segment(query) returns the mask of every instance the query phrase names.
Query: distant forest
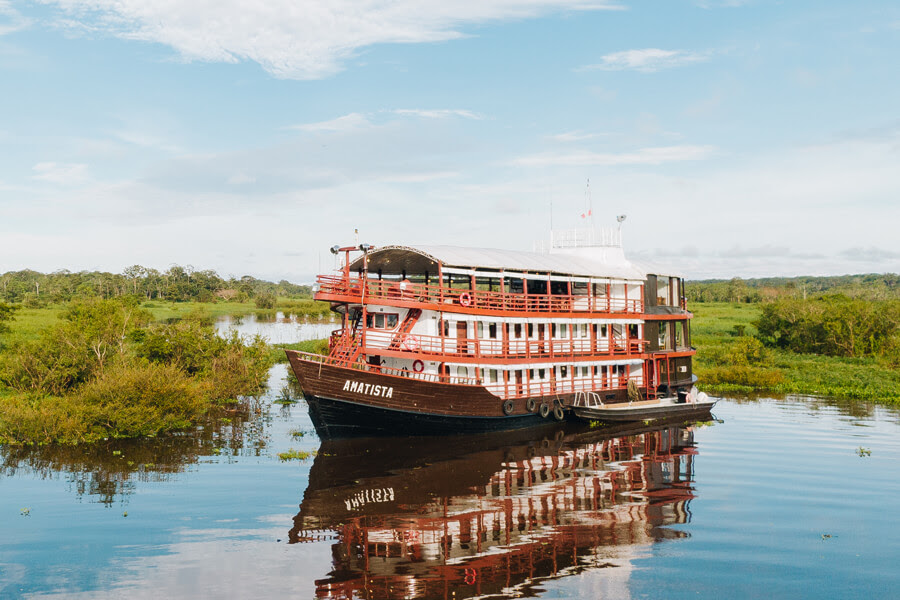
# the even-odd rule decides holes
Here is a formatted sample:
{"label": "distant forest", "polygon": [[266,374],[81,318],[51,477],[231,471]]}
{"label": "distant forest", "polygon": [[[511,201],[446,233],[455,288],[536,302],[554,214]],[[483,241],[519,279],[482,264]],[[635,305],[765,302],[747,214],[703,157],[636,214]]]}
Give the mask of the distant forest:
{"label": "distant forest", "polygon": [[165,272],[135,264],[119,274],[94,271],[73,272],[61,270],[46,274],[31,270],[11,271],[0,275],[0,301],[37,307],[50,303],[61,303],[80,298],[114,298],[126,296],[182,302],[187,301],[211,302],[217,299],[243,301],[264,297],[308,298],[312,295],[311,287],[291,283],[285,280],[275,283],[248,276],[224,279],[213,270],[196,270],[192,267],[173,265]]}
{"label": "distant forest", "polygon": [[687,281],[685,285],[685,296],[689,302],[736,302],[751,303],[791,298],[802,299],[824,295],[840,295],[855,299],[876,300],[900,299],[900,274],[871,274],[818,277],[805,276],[789,278],[777,277],[750,279],[735,278],[728,280],[701,280]]}

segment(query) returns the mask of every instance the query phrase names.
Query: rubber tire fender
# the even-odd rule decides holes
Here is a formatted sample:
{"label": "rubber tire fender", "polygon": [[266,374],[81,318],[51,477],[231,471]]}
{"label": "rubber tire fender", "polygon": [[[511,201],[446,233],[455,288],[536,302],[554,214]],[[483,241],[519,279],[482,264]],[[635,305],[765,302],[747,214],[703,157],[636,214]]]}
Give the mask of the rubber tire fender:
{"label": "rubber tire fender", "polygon": [[563,407],[558,405],[553,408],[553,416],[556,421],[563,421],[565,418],[565,413]]}
{"label": "rubber tire fender", "polygon": [[542,403],[540,406],[540,413],[541,417],[546,418],[549,416],[550,412],[551,412],[550,407],[547,403]]}
{"label": "rubber tire fender", "polygon": [[508,399],[503,404],[503,411],[505,415],[509,416],[513,412],[514,408],[514,403],[512,400]]}
{"label": "rubber tire fender", "polygon": [[535,410],[537,406],[536,402],[534,398],[530,398],[526,401],[526,405],[527,411],[531,413],[535,412]]}

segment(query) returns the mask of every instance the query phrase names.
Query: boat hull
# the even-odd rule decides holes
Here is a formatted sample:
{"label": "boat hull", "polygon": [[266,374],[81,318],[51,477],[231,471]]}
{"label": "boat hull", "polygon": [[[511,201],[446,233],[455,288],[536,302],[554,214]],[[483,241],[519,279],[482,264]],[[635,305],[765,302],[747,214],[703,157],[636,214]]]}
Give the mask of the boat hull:
{"label": "boat hull", "polygon": [[566,397],[532,398],[534,410],[527,397],[511,399],[511,410],[505,410],[505,401],[489,392],[482,386],[460,385],[395,376],[329,364],[304,357],[302,353],[287,350],[288,357],[308,403],[310,415],[318,435],[323,438],[331,438],[364,435],[378,435],[472,433],[521,428],[545,424],[555,418],[552,409],[546,417],[541,416],[541,403],[550,406],[566,404]]}

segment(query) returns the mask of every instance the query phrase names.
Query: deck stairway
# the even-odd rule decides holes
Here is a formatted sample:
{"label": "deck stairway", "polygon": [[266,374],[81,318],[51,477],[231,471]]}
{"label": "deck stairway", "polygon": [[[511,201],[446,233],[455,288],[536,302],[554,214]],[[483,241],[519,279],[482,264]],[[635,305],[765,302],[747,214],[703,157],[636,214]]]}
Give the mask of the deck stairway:
{"label": "deck stairway", "polygon": [[361,350],[360,345],[356,343],[355,336],[352,332],[345,332],[337,341],[332,348],[330,354],[330,358],[336,363],[340,365],[347,365],[355,362],[359,355]]}
{"label": "deck stairway", "polygon": [[410,333],[413,327],[422,313],[422,310],[418,308],[411,308],[408,312],[404,320],[393,337],[390,344],[389,349],[394,350],[400,349]]}

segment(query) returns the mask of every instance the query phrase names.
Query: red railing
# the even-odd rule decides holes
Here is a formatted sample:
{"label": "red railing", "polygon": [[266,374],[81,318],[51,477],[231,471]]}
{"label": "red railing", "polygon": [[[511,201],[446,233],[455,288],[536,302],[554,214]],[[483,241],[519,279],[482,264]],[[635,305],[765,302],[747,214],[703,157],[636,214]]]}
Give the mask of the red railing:
{"label": "red railing", "polygon": [[614,298],[607,296],[510,293],[505,292],[448,288],[440,285],[430,285],[407,282],[368,280],[336,276],[320,275],[317,280],[319,287],[317,298],[361,302],[365,294],[366,301],[386,300],[390,303],[397,301],[432,305],[436,307],[448,304],[487,310],[522,312],[553,312],[558,313],[579,312],[626,313],[642,313],[644,302],[640,299]]}
{"label": "red railing", "polygon": [[[377,329],[364,329],[364,335],[356,333],[357,338],[364,341],[363,353],[370,354],[386,350],[400,351],[418,355],[460,357],[494,360],[499,359],[551,359],[578,356],[613,356],[638,355],[643,353],[648,344],[647,340],[633,339],[576,337],[535,339],[526,337],[505,339],[444,337],[402,333]],[[332,333],[332,340],[341,335],[342,329]]]}

